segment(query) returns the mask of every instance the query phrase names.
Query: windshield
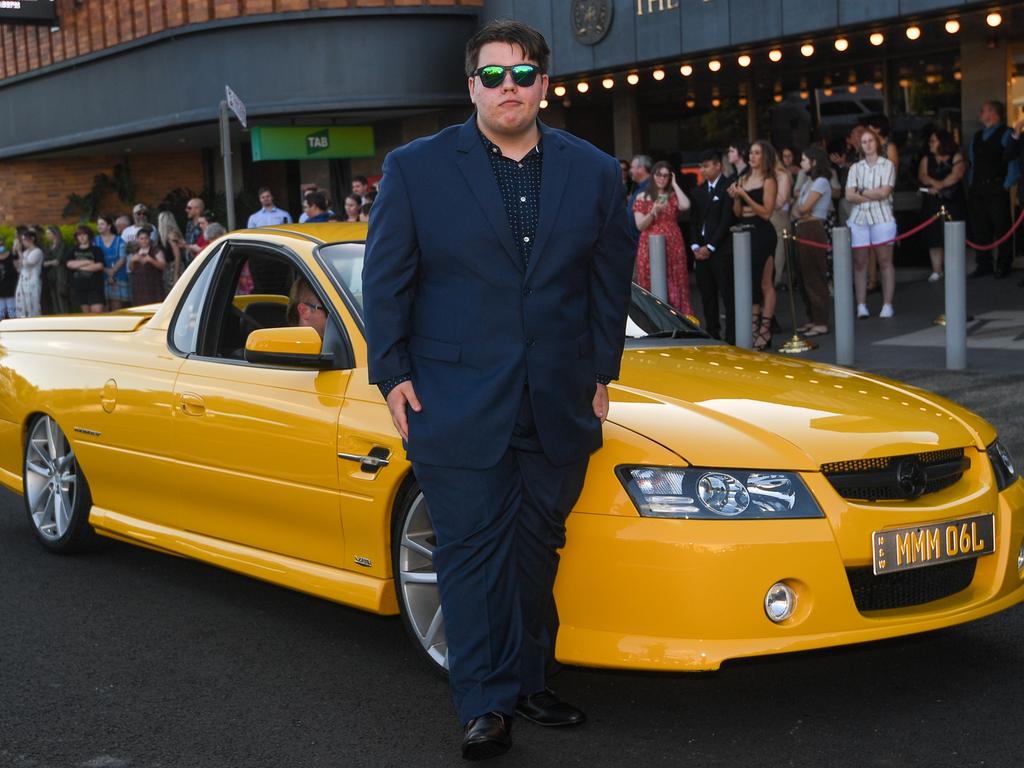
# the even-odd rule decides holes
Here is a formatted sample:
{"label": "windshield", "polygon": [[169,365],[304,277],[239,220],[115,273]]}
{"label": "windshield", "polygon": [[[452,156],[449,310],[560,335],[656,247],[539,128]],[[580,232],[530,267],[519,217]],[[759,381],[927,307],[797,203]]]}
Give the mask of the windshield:
{"label": "windshield", "polygon": [[[630,305],[625,330],[626,339],[655,338],[710,338],[695,324],[669,305],[633,283]],[[321,247],[317,253],[339,287],[348,295],[356,312],[361,316],[363,311],[362,272],[364,248],[364,243],[338,243]]]}

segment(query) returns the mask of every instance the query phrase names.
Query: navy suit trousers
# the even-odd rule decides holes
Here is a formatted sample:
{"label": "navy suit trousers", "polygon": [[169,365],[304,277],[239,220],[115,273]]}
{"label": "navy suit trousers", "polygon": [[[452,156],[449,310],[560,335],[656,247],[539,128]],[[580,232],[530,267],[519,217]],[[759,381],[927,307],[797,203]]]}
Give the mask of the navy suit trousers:
{"label": "navy suit trousers", "polygon": [[565,544],[565,521],[583,487],[589,457],[567,466],[555,466],[545,457],[537,436],[528,390],[524,391],[509,447],[496,465],[485,469],[456,468],[413,463],[414,472],[425,497],[438,542],[434,555],[448,646],[451,690],[460,724],[493,710],[513,716],[517,697],[542,691],[556,626],[552,591],[559,560],[558,550]]}

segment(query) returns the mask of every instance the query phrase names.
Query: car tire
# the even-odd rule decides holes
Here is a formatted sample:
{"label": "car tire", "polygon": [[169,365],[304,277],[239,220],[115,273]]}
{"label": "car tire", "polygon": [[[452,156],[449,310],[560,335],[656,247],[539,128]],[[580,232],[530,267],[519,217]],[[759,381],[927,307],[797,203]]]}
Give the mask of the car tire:
{"label": "car tire", "polygon": [[87,521],[92,504],[90,491],[69,441],[55,420],[42,413],[30,422],[25,446],[23,466],[23,494],[28,519],[36,538],[44,548],[54,553],[69,554],[92,548],[98,541],[98,537]]}
{"label": "car tire", "polygon": [[448,670],[447,644],[436,573],[432,558],[436,540],[424,497],[418,485],[413,481],[406,489],[399,501],[392,523],[392,553],[393,577],[402,621],[418,653],[437,674],[447,678]]}

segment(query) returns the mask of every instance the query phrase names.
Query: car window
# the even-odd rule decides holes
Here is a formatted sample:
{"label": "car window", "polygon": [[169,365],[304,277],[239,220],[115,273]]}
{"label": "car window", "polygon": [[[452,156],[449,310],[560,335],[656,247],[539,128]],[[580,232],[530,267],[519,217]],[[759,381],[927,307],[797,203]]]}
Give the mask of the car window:
{"label": "car window", "polygon": [[362,274],[365,245],[361,243],[336,243],[319,248],[318,256],[338,285],[350,299],[357,313],[361,316],[363,307]]}
{"label": "car window", "polygon": [[190,354],[196,351],[200,319],[210,284],[220,258],[220,254],[214,254],[203,266],[201,271],[188,290],[180,305],[179,310],[175,318],[171,337],[173,346],[179,353]]}

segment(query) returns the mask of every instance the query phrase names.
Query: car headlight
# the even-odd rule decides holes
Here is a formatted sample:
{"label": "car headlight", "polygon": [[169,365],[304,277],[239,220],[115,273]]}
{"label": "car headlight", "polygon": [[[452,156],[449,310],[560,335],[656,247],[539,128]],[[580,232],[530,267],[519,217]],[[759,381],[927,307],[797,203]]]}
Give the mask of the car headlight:
{"label": "car headlight", "polygon": [[751,470],[635,466],[619,466],[615,471],[642,516],[687,519],[764,519],[819,518],[825,515],[797,473]]}
{"label": "car headlight", "polygon": [[1013,460],[1007,449],[997,440],[988,447],[987,451],[996,479],[997,487],[1000,492],[1004,490],[1016,480],[1018,476]]}

